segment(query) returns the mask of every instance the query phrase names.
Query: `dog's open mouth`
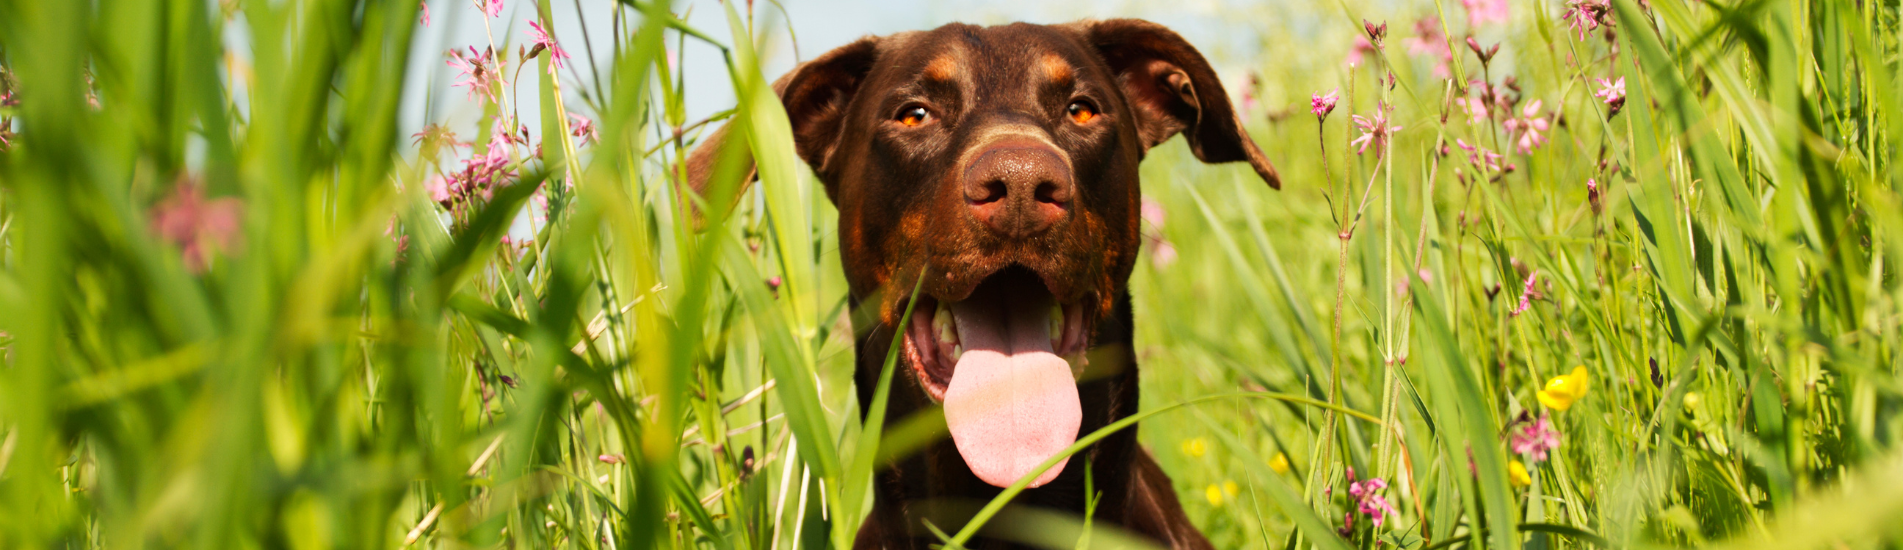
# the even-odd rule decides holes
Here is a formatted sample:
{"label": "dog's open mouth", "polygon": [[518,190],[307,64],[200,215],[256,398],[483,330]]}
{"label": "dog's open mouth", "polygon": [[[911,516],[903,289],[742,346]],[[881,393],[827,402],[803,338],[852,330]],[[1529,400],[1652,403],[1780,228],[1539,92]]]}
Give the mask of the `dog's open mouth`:
{"label": "dog's open mouth", "polygon": [[[906,330],[905,351],[918,379],[933,399],[941,401],[952,438],[968,466],[981,480],[998,487],[1008,486],[1074,442],[1082,419],[1076,383],[1084,365],[1083,354],[1088,337],[1081,303],[1059,304],[1036,273],[1014,266],[987,277],[964,300],[948,303],[922,296]],[[1054,479],[1064,469],[1067,459],[1042,474],[1029,485],[1036,488]]]}

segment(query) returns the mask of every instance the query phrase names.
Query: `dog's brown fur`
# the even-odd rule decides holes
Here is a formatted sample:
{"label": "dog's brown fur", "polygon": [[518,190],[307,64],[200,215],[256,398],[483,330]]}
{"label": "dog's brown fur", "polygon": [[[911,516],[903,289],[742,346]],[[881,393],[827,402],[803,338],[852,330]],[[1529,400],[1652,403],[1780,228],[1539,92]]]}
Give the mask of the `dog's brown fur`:
{"label": "dog's brown fur", "polygon": [[[1053,25],[1017,24],[991,27],[951,24],[933,30],[859,39],[800,66],[774,84],[790,117],[798,153],[814,170],[838,209],[840,253],[852,300],[859,333],[856,381],[861,404],[869,401],[913,284],[925,272],[922,295],[938,300],[964,300],[983,279],[1015,265],[1036,273],[1060,302],[1085,304],[1091,332],[1088,370],[1079,380],[1083,435],[1133,413],[1138,403],[1137,377],[1131,347],[1131,315],[1126,287],[1140,243],[1138,164],[1148,149],[1180,132],[1195,155],[1205,162],[1246,161],[1269,185],[1280,188],[1275,170],[1242,129],[1223,87],[1204,58],[1178,34],[1150,22],[1124,19]],[[1082,514],[1086,463],[1102,496],[1094,521],[1119,526],[1173,548],[1207,548],[1210,544],[1186,518],[1167,477],[1137,442],[1133,429],[1103,439],[1076,458],[1052,483],[1023,492],[1013,504]],[[1030,239],[1001,234],[974,217],[960,178],[992,132],[1005,127],[1032,131],[1068,162],[1065,181],[1075,181],[1075,196],[1063,202],[1063,215]],[[1000,490],[975,478],[949,439],[877,473],[874,508],[854,545],[858,548],[925,548],[932,540],[919,520],[950,517]],[[894,381],[887,418],[888,426],[935,406],[916,366]],[[724,130],[699,147],[690,163],[690,183],[704,187]],[[1087,124],[1065,117],[1068,104],[1085,100],[1099,113]],[[900,112],[917,106],[930,109],[929,124],[899,124]],[[979,540],[972,547],[1009,547],[1004,541]],[[958,527],[939,520],[933,524],[950,531]]]}

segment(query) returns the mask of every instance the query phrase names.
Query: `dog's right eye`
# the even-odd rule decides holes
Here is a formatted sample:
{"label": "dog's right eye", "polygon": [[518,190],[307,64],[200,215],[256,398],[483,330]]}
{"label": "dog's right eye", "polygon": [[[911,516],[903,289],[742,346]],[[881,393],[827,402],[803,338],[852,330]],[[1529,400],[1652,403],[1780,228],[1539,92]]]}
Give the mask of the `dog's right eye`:
{"label": "dog's right eye", "polygon": [[916,127],[922,125],[930,120],[932,115],[929,110],[922,106],[910,106],[900,110],[897,119],[898,122],[908,127]]}

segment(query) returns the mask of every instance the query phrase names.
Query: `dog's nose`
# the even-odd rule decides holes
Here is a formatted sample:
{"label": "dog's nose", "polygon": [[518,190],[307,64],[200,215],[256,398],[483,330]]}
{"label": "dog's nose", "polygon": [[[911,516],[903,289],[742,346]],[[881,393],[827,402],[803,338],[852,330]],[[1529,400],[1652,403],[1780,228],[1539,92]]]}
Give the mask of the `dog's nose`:
{"label": "dog's nose", "polygon": [[1035,142],[1007,142],[993,145],[981,153],[966,167],[963,181],[965,198],[975,217],[1000,235],[1013,238],[1027,237],[1044,231],[1067,215],[1072,205],[1074,187],[1068,163],[1051,146]]}

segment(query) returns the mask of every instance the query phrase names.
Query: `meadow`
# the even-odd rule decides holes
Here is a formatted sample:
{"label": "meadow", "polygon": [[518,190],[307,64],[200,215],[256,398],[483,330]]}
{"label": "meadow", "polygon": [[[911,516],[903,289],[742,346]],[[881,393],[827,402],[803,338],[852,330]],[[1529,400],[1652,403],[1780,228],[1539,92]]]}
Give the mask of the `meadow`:
{"label": "meadow", "polygon": [[[548,34],[577,13],[563,2],[532,0],[534,17],[511,21],[498,0],[469,0],[489,40],[442,53],[415,38],[453,0],[100,0],[89,2],[1,1],[0,14],[0,548],[845,548],[867,510],[871,472],[942,434],[943,418],[915,417],[883,431],[884,403],[857,403],[850,378],[853,330],[838,264],[834,209],[794,152],[788,122],[755,46],[790,3],[694,3],[725,14],[726,27],[688,25],[680,2],[621,0],[608,35]],[[1190,515],[1219,548],[1896,548],[1903,545],[1902,283],[1888,259],[1903,250],[1899,72],[1903,17],[1896,2],[1813,0],[1433,0],[1270,4],[1247,10],[1264,53],[1229,86],[1250,131],[1287,182],[1272,192],[1243,165],[1202,165],[1175,139],[1143,162],[1145,253],[1132,280],[1144,412],[1132,428],[1170,474]],[[949,549],[981,531],[1049,548],[1144,548],[1146,543],[1084,517],[1004,513],[942,530]],[[428,81],[481,112],[479,121],[399,132],[396,115],[418,51],[442,77]],[[691,42],[716,47],[737,104],[705,120],[687,117],[685,77],[669,55]],[[680,186],[687,151],[723,124],[737,137],[705,197]],[[235,26],[254,38],[237,47],[222,38]],[[750,158],[760,181],[741,187]]]}

